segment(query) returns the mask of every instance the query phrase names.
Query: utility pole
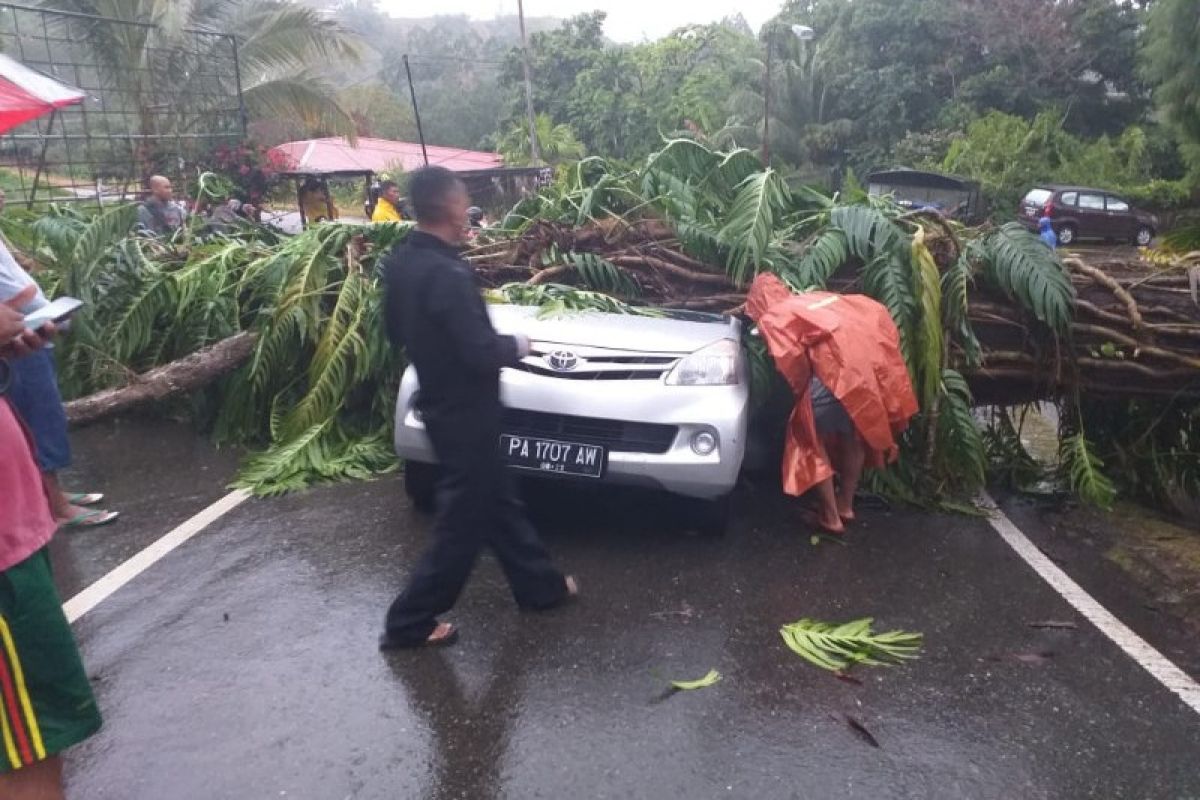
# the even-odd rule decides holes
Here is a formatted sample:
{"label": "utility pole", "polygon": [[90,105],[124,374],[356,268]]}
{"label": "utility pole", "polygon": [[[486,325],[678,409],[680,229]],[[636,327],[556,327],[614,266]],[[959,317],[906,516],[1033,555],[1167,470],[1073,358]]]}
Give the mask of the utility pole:
{"label": "utility pole", "polygon": [[412,78],[408,55],[404,54],[402,59],[406,73],[415,120],[424,163],[424,166],[429,166],[429,162],[424,135]]}
{"label": "utility pole", "polygon": [[763,126],[762,159],[764,165],[770,167],[770,126],[771,104],[771,84],[772,56],[773,50],[771,38],[771,31],[768,27],[766,34],[766,52],[764,86],[764,117]]}
{"label": "utility pole", "polygon": [[518,0],[518,8],[519,22],[522,46],[522,54],[526,101],[526,109],[528,121],[531,153],[531,158],[534,165],[541,165],[541,159],[536,127],[536,116],[534,110],[529,51],[527,39],[523,8],[523,0]]}

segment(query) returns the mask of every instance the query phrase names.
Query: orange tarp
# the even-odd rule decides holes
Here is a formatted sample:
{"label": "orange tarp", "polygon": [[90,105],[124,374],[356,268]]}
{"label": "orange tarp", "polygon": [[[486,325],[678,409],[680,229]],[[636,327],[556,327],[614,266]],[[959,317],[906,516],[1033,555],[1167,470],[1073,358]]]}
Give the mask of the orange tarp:
{"label": "orange tarp", "polygon": [[886,307],[863,295],[843,295],[825,292],[793,293],[778,277],[764,273],[755,280],[748,295],[747,312],[755,321],[780,372],[785,376],[797,399],[789,424],[783,464],[784,490],[798,496],[834,474],[819,445],[809,390],[810,379],[815,373],[845,408],[867,449],[867,465],[877,467],[894,460],[898,453],[897,438],[919,408],[901,351],[899,333]]}

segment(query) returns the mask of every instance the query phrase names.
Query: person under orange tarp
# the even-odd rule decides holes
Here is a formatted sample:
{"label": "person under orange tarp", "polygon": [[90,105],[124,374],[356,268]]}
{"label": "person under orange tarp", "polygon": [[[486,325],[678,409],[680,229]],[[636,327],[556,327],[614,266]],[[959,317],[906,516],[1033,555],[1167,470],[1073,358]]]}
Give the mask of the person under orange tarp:
{"label": "person under orange tarp", "polygon": [[[897,439],[919,407],[900,347],[900,335],[886,307],[866,296],[821,292],[793,293],[777,276],[766,274],[757,277],[748,295],[746,311],[755,322],[781,374],[786,378],[797,400],[789,424],[783,464],[783,485],[786,492],[797,497],[820,485],[823,504],[820,525],[840,533],[843,521],[853,519],[852,496],[862,464],[877,468],[897,458]],[[832,461],[848,463],[840,498],[834,498],[832,481],[835,471],[827,446],[835,452]],[[818,403],[826,436],[820,435],[814,401]]]}

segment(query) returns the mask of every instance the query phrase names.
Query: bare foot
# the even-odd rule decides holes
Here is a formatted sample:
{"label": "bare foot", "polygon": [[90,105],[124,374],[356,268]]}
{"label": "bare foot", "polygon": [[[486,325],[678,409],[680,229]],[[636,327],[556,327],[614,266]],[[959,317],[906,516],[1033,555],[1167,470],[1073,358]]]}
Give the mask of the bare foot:
{"label": "bare foot", "polygon": [[839,503],[838,514],[842,521],[847,522],[852,522],[857,518],[852,504],[843,504]]}
{"label": "bare foot", "polygon": [[433,646],[448,643],[458,633],[453,623],[439,622],[435,629],[426,640],[427,644]]}
{"label": "bare foot", "polygon": [[841,518],[836,515],[830,516],[824,511],[817,515],[816,522],[818,527],[831,533],[840,534],[845,533],[845,528]]}

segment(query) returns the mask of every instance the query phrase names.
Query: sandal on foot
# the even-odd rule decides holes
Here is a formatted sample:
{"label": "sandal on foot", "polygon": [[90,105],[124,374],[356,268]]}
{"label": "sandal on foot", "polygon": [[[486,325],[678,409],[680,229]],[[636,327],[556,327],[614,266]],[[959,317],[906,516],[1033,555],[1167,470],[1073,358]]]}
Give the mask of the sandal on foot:
{"label": "sandal on foot", "polygon": [[92,528],[104,526],[110,524],[118,519],[119,512],[95,510],[80,513],[59,523],[60,529],[82,528]]}
{"label": "sandal on foot", "polygon": [[77,493],[68,496],[68,500],[71,505],[83,507],[95,506],[102,502],[105,496],[103,493]]}
{"label": "sandal on foot", "polygon": [[444,647],[454,644],[459,638],[458,629],[451,623],[439,623],[433,632],[424,640],[410,641],[393,639],[389,634],[385,633],[379,638],[379,650],[384,651]]}

